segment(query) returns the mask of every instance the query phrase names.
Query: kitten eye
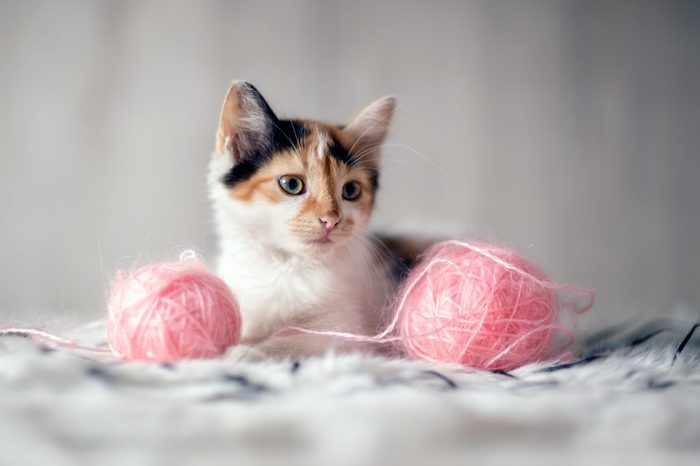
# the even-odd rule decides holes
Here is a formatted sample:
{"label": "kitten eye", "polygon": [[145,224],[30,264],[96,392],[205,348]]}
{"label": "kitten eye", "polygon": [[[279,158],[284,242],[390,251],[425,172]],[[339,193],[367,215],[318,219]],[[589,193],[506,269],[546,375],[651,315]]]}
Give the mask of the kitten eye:
{"label": "kitten eye", "polygon": [[292,175],[283,175],[278,178],[278,183],[281,189],[285,192],[291,195],[301,195],[304,191],[304,182],[300,177]]}
{"label": "kitten eye", "polygon": [[361,188],[358,182],[354,181],[349,182],[345,183],[342,189],[342,196],[344,199],[352,201],[357,199],[361,192]]}

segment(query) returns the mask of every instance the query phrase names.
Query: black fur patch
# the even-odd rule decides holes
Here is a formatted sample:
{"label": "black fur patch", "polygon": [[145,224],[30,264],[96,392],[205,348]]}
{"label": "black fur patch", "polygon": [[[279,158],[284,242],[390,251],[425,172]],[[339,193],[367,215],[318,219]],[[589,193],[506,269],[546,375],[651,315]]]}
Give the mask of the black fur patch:
{"label": "black fur patch", "polygon": [[259,169],[261,165],[252,161],[244,160],[234,165],[234,167],[222,178],[223,184],[229,187],[232,187],[241,182],[251,178],[255,172]]}
{"label": "black fur patch", "polygon": [[253,154],[249,154],[233,166],[231,170],[222,178],[223,184],[230,188],[241,182],[248,180],[262,167],[272,160],[275,152],[283,151],[298,146],[303,139],[307,136],[308,130],[302,122],[294,120],[280,120],[273,117],[271,119],[273,136],[272,139],[272,146],[269,151]]}
{"label": "black fur patch", "polygon": [[351,167],[357,163],[357,159],[351,155],[349,151],[344,148],[339,142],[335,141],[329,149],[329,152],[332,157],[341,162]]}
{"label": "black fur patch", "polygon": [[379,173],[377,169],[373,169],[373,170],[370,176],[370,182],[372,186],[372,188],[376,191],[379,187]]}

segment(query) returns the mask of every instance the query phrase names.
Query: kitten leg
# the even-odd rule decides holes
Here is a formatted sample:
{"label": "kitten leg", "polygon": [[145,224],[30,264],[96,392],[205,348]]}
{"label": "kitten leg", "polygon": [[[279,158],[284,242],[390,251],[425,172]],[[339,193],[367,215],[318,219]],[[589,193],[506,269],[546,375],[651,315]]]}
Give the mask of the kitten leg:
{"label": "kitten leg", "polygon": [[223,357],[228,360],[234,362],[260,362],[268,358],[266,353],[255,346],[243,344],[240,344],[229,347]]}
{"label": "kitten leg", "polygon": [[255,347],[270,358],[277,359],[297,359],[323,355],[330,352],[338,353],[361,352],[372,353],[372,348],[369,344],[354,341],[344,340],[340,338],[319,335],[305,334],[297,334],[293,335],[272,337]]}

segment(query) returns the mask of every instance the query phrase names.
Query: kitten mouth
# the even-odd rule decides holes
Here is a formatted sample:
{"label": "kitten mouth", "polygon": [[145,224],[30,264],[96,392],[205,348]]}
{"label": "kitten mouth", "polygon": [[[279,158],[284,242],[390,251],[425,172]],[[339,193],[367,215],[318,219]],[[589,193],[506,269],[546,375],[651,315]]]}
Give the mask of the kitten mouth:
{"label": "kitten mouth", "polygon": [[306,243],[319,245],[328,244],[332,243],[332,239],[327,235],[323,235],[325,236],[305,241],[308,242]]}

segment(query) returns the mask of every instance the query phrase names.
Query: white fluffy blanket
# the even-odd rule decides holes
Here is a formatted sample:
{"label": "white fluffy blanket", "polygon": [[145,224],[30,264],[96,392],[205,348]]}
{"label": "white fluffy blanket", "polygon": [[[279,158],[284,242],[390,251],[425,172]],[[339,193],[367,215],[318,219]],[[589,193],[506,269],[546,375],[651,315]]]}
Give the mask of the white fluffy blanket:
{"label": "white fluffy blanket", "polygon": [[301,361],[240,364],[224,360],[188,361],[173,365],[101,363],[71,351],[42,349],[23,337],[0,338],[0,465],[66,465],[209,464],[362,465],[503,464],[648,464],[700,464],[700,350],[688,327],[677,333],[647,327],[622,337],[609,332],[590,341],[579,357],[568,363],[530,365],[507,374],[472,371],[417,362],[355,355],[332,356]]}

